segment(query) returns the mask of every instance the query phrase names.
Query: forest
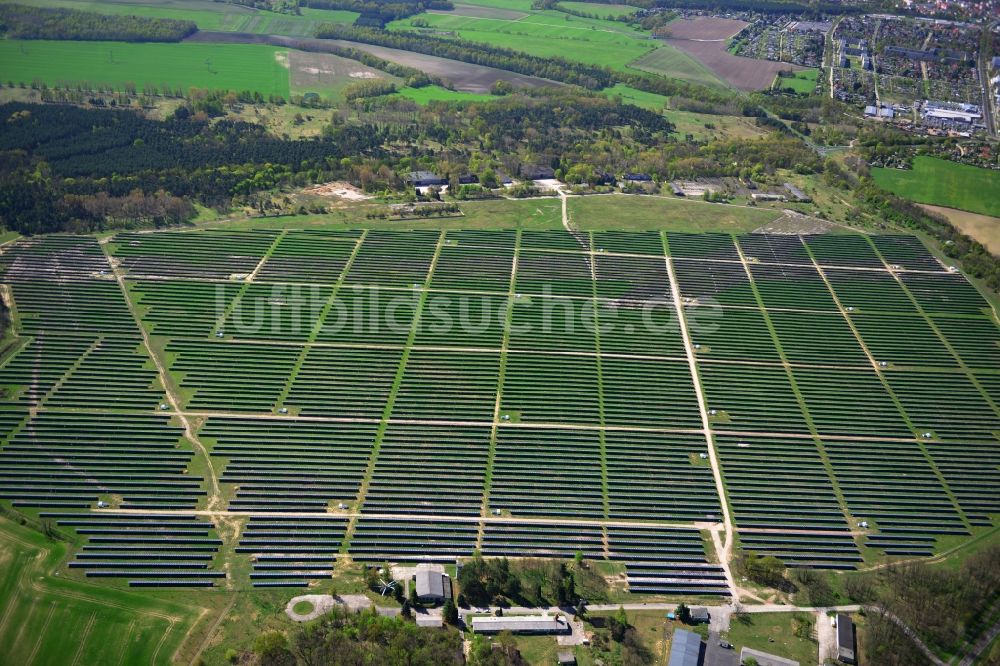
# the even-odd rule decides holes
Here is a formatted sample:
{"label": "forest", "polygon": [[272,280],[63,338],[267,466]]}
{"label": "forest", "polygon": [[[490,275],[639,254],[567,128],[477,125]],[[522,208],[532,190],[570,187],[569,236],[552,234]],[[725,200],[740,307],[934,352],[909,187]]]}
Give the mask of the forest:
{"label": "forest", "polygon": [[953,569],[921,563],[891,565],[852,584],[854,595],[860,602],[874,605],[867,615],[863,641],[869,662],[890,666],[908,666],[927,661],[893,620],[894,616],[916,631],[927,644],[937,651],[952,654],[960,651],[967,636],[977,635],[994,615],[990,613],[1000,595],[1000,546],[991,546],[971,556],[960,567]]}
{"label": "forest", "polygon": [[[7,151],[0,176],[5,226],[23,232],[52,231],[75,225],[103,228],[92,212],[100,207],[76,205],[71,196],[124,198],[137,190],[148,196],[161,192],[223,209],[252,193],[334,179],[348,179],[372,193],[403,190],[401,173],[424,168],[444,174],[503,172],[517,178],[525,167],[552,166],[558,176],[580,175],[584,181],[632,170],[649,173],[656,179],[703,176],[761,176],[782,167],[809,173],[823,169],[819,157],[799,140],[779,133],[758,139],[677,141],[671,123],[658,113],[587,92],[565,88],[515,92],[491,101],[462,103],[458,114],[454,104],[436,103],[423,107],[405,99],[387,97],[363,98],[336,112],[318,139],[288,140],[268,134],[262,126],[210,115],[224,113],[240,96],[198,93],[166,120],[153,120],[127,109],[88,109],[70,105],[9,103],[0,107],[0,151]],[[127,218],[110,216],[103,224],[160,223],[163,216]],[[44,188],[43,201],[31,205],[22,197],[25,188]],[[32,176],[39,169],[51,175],[42,182]]]}
{"label": "forest", "polygon": [[192,21],[119,15],[108,15],[69,9],[32,7],[14,4],[0,4],[0,33],[11,39],[17,39],[149,42],[177,42],[196,32],[198,26]]}

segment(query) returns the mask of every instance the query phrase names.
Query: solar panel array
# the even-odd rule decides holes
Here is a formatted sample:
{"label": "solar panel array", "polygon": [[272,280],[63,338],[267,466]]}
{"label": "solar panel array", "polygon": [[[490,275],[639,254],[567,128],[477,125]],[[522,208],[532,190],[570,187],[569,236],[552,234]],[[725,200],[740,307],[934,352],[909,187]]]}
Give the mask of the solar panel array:
{"label": "solar panel array", "polygon": [[[722,514],[702,419],[704,410],[742,548],[798,566],[850,569],[872,554],[932,554],[940,536],[967,535],[1000,514],[1000,329],[985,299],[960,275],[944,267],[912,236],[809,236],[543,231],[292,231],[123,232],[102,247],[93,237],[53,236],[19,241],[0,255],[0,277],[10,290],[22,336],[0,367],[0,497],[39,511],[87,540],[71,568],[140,585],[215,585],[226,575],[215,565],[222,537],[193,511],[207,506],[210,486],[137,327],[146,329],[213,464],[230,512],[250,516],[234,548],[251,560],[254,586],[298,586],[329,577],[338,560],[448,561],[470,554],[571,557],[577,553],[624,563],[631,591],[652,594],[727,594],[728,584],[695,523],[719,523]],[[133,513],[88,512],[98,500]]]}

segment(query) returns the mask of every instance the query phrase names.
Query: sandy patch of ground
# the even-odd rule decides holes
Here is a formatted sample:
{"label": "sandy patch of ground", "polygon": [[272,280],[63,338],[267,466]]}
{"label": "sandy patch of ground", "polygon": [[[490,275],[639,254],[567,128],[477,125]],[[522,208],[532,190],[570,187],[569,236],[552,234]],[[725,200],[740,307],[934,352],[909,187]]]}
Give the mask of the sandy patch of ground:
{"label": "sandy patch of ground", "polygon": [[[302,622],[309,621],[329,612],[337,602],[332,595],[318,594],[316,595],[302,595],[294,597],[288,602],[285,609],[286,613],[293,621]],[[294,609],[295,605],[301,602],[308,602],[312,604],[313,608],[311,612],[304,614],[295,613]]]}
{"label": "sandy patch of ground", "polygon": [[930,212],[935,213],[944,217],[962,232],[983,244],[992,254],[1000,256],[1000,218],[934,205],[920,204],[921,207]]}
{"label": "sandy patch of ground", "polygon": [[753,233],[800,235],[805,234],[817,234],[826,233],[838,227],[839,225],[822,219],[803,214],[786,208],[783,215],[775,220],[754,230]]}
{"label": "sandy patch of ground", "polygon": [[276,51],[274,54],[275,60],[283,67],[287,69],[289,68],[289,59],[287,51]]}
{"label": "sandy patch of ground", "polygon": [[314,186],[303,191],[304,194],[329,197],[334,197],[350,201],[361,201],[373,198],[364,193],[359,189],[348,183],[339,181],[334,181]]}

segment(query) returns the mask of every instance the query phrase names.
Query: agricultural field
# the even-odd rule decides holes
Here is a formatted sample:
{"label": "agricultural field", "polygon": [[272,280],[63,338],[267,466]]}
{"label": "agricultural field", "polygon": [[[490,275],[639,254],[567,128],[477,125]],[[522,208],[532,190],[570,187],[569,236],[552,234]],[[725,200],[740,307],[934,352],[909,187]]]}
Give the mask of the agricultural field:
{"label": "agricultural field", "polygon": [[524,18],[512,20],[449,15],[445,13],[424,14],[392,22],[387,27],[394,30],[413,30],[435,34],[454,35],[466,39],[527,52],[539,57],[560,57],[585,63],[624,68],[632,61],[655,48],[656,44],[647,34],[623,23],[598,19],[585,19],[554,11],[536,11]]}
{"label": "agricultural field", "polygon": [[926,204],[922,204],[923,208],[933,213],[944,217],[961,231],[980,242],[990,251],[995,254],[1000,255],[1000,217],[994,217],[946,207]]}
{"label": "agricultural field", "polygon": [[0,643],[5,646],[6,663],[30,664],[167,663],[190,656],[185,640],[189,631],[198,639],[203,637],[202,615],[216,603],[208,594],[198,600],[209,608],[198,607],[189,600],[177,601],[144,592],[123,591],[57,576],[71,547],[66,542],[49,540],[37,531],[0,518],[0,561],[3,565],[0,575]]}
{"label": "agricultural field", "polygon": [[704,85],[722,87],[729,85],[711,70],[699,61],[686,53],[664,42],[659,42],[659,47],[629,63],[629,67],[643,71],[664,76],[673,77]]}
{"label": "agricultural field", "polygon": [[697,17],[693,19],[678,19],[669,24],[669,35],[666,39],[667,44],[683,52],[730,85],[742,90],[751,91],[761,90],[769,87],[778,71],[798,68],[793,65],[735,56],[727,50],[729,40],[748,24],[742,21],[713,17]]}
{"label": "agricultural field", "polygon": [[258,92],[265,96],[279,95],[287,99],[289,94],[289,74],[286,64],[287,50],[266,45],[220,44],[186,44],[1,40],[0,45],[0,80],[29,83],[40,81],[52,86],[65,82],[88,82],[94,85],[108,84],[120,88],[127,82],[135,83],[140,91],[145,86],[186,90],[190,87]]}
{"label": "agricultural field", "polygon": [[[584,557],[622,567],[620,600],[715,599],[732,593],[709,536],[731,511],[740,547],[799,566],[845,571],[895,557],[925,556],[991,528],[1000,509],[997,434],[1000,430],[1000,329],[986,301],[963,277],[940,264],[915,237],[903,235],[772,235],[747,232],[780,212],[653,197],[592,196],[568,201],[575,234],[560,228],[560,199],[468,204],[447,229],[317,225],[119,233],[105,237],[61,235],[20,239],[0,253],[0,276],[12,299],[16,340],[0,363],[0,499],[8,506],[76,536],[49,556],[60,585],[79,585],[132,599],[136,588],[150,590],[150,605],[190,587],[189,604],[215,605],[230,590],[284,590],[326,584],[352,562],[452,561],[461,556]],[[92,611],[53,607],[66,627],[87,633]],[[153,662],[163,662],[186,617],[183,605],[164,613],[179,619]],[[28,561],[41,545],[33,545],[20,536],[3,556]],[[656,230],[670,216],[689,220],[683,228]],[[47,622],[38,609],[23,608],[30,622]],[[717,492],[716,474],[725,478],[725,497]],[[636,221],[614,218],[625,207]]]}
{"label": "agricultural field", "polygon": [[199,0],[116,0],[97,2],[90,0],[18,0],[17,4],[41,7],[59,7],[112,15],[125,15],[194,21],[200,30],[296,36],[312,36],[319,25],[326,23],[353,23],[359,13],[339,10],[324,10],[302,7],[299,15],[282,14],[260,10],[240,5]]}
{"label": "agricultural field", "polygon": [[878,185],[903,198],[921,203],[948,207],[995,217],[1000,216],[1000,171],[976,167],[927,156],[918,156],[913,159],[912,169],[904,170],[889,168],[872,168],[872,175]]}
{"label": "agricultural field", "polygon": [[571,10],[598,15],[605,18],[611,16],[615,17],[628,16],[636,12],[638,7],[628,5],[595,3],[585,2],[566,1],[558,3],[560,7],[564,7]]}

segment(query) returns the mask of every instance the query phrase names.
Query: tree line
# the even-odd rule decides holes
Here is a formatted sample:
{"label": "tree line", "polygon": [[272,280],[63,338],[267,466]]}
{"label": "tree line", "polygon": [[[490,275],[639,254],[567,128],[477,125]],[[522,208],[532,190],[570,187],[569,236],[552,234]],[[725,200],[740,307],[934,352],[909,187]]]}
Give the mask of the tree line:
{"label": "tree line", "polygon": [[[738,98],[730,91],[717,90],[689,82],[637,72],[620,72],[604,67],[553,57],[543,58],[507,48],[494,46],[457,38],[450,38],[338,24],[326,24],[317,29],[317,37],[323,39],[340,39],[399,49],[506,70],[578,86],[596,91],[621,83],[643,91],[669,96],[678,95],[701,100],[706,104],[729,104]],[[754,105],[744,100],[740,105],[744,115],[762,115]]]}
{"label": "tree line", "polygon": [[455,7],[450,0],[419,0],[415,1],[395,0],[380,1],[376,0],[303,0],[302,5],[311,8],[354,11],[360,14],[355,25],[366,26],[382,27],[388,22],[422,13],[428,10],[450,10]]}
{"label": "tree line", "polygon": [[198,26],[192,21],[132,16],[104,15],[97,13],[70,9],[30,7],[16,4],[0,4],[0,33],[11,39],[35,39],[92,41],[97,40],[136,42],[177,42],[196,32]]}

